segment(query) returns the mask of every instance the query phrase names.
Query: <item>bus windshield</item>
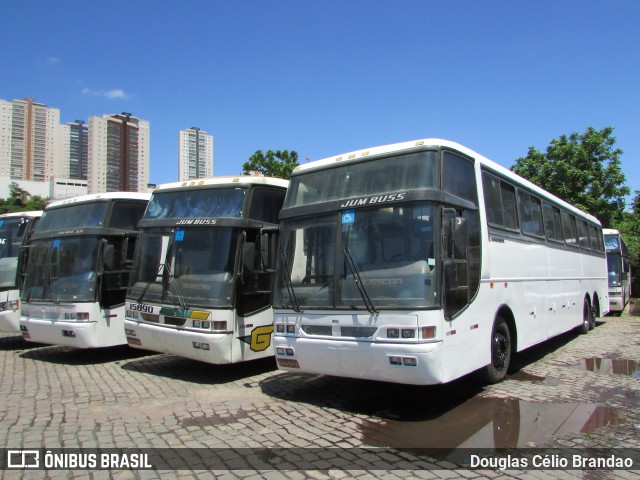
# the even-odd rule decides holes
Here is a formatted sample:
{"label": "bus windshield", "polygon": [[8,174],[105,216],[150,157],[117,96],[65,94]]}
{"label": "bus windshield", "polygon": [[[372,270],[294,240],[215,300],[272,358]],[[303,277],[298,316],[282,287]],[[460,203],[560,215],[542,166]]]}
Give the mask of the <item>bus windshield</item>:
{"label": "bus windshield", "polygon": [[73,204],[64,207],[45,210],[40,221],[36,227],[35,233],[39,233],[69,229],[86,228],[97,228],[105,226],[107,208],[109,204],[106,202],[93,202],[95,203]]}
{"label": "bus windshield", "polygon": [[16,287],[16,282],[17,266],[19,251],[25,233],[27,229],[28,219],[14,218],[9,219],[0,220],[0,288],[11,287]]}
{"label": "bus windshield", "polygon": [[91,302],[96,301],[96,268],[100,242],[100,238],[95,236],[84,236],[80,237],[66,237],[55,239],[33,240],[29,258],[22,298],[27,301],[79,302]]}
{"label": "bus windshield", "polygon": [[613,287],[617,287],[621,286],[621,253],[607,253],[608,280],[609,286]]}
{"label": "bus windshield", "polygon": [[184,190],[154,192],[144,216],[143,220],[155,219],[209,217],[241,217],[246,189],[242,188],[226,188],[215,188],[189,191],[186,195]]}
{"label": "bus windshield", "polygon": [[437,188],[436,165],[437,153],[433,151],[418,152],[352,164],[320,171],[312,171],[295,176],[291,178],[289,189],[283,208],[289,208],[386,192],[389,193],[414,189]]}
{"label": "bus windshield", "polygon": [[178,229],[170,228],[142,228],[139,234],[136,266],[132,275],[128,297],[143,302],[166,302],[183,307],[196,307],[230,308],[233,304],[233,276],[236,253],[237,233],[234,229],[223,227],[208,228],[204,227],[187,227]]}
{"label": "bus windshield", "polygon": [[282,272],[277,277],[274,305],[282,307],[319,308],[343,307],[352,309],[403,308],[426,308],[439,304],[436,268],[437,248],[434,225],[436,206],[432,201],[345,211],[306,219],[285,221],[282,226],[284,255]]}

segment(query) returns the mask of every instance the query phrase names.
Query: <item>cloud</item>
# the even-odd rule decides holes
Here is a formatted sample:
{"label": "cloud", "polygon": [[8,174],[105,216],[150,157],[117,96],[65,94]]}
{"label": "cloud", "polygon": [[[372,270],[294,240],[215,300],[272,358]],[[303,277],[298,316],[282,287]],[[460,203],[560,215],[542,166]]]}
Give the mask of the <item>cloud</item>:
{"label": "cloud", "polygon": [[81,93],[86,96],[95,96],[104,97],[112,100],[123,99],[128,99],[132,96],[121,89],[101,90],[95,90],[88,88],[84,88]]}
{"label": "cloud", "polygon": [[113,89],[106,92],[105,91],[105,95],[107,98],[114,99],[128,99],[129,95],[125,93],[122,89]]}

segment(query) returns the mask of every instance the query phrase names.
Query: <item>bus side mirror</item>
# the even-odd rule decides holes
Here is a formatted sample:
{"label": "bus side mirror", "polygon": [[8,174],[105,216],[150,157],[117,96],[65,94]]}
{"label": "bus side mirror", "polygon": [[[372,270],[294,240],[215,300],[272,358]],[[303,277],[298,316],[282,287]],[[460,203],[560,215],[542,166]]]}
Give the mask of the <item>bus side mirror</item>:
{"label": "bus side mirror", "polygon": [[273,272],[275,268],[277,253],[277,244],[279,231],[279,227],[265,227],[261,229],[260,238],[260,255],[262,267],[265,272]]}
{"label": "bus side mirror", "polygon": [[466,260],[467,256],[467,223],[464,217],[455,216],[457,212],[453,209],[447,207],[443,212],[443,236],[444,258],[451,260]]}
{"label": "bus side mirror", "polygon": [[114,258],[114,246],[109,244],[106,244],[104,248],[103,257],[103,261],[104,269],[107,270],[113,270]]}
{"label": "bus side mirror", "polygon": [[245,242],[243,246],[243,270],[245,274],[253,274],[255,271],[255,260],[256,258],[255,243],[251,242]]}
{"label": "bus side mirror", "polygon": [[466,260],[467,256],[467,225],[466,220],[462,217],[454,217],[451,221],[451,231],[450,239],[452,243],[451,247],[449,251],[452,252],[452,259],[459,260]]}

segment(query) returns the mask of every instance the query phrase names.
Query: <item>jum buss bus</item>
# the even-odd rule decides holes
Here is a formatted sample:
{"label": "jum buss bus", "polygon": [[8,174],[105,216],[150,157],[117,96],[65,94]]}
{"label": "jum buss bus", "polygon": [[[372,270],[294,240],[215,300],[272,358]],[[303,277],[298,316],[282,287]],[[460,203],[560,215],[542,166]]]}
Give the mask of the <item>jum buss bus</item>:
{"label": "jum buss bus", "polygon": [[155,189],[146,212],[140,224],[139,246],[128,293],[125,326],[129,346],[166,353],[214,364],[226,364],[272,356],[273,312],[271,308],[272,273],[260,265],[260,231],[262,227],[276,225],[289,181],[275,178],[240,176],[236,177],[219,177],[162,185]]}
{"label": "jum buss bus", "polygon": [[26,212],[17,212],[0,215],[0,331],[10,333],[20,333],[19,323],[20,315],[20,290],[23,278],[22,273],[27,252],[26,248],[35,225],[42,214],[42,211],[30,211]]}
{"label": "jum buss bus", "polygon": [[608,269],[609,295],[609,307],[611,312],[619,313],[623,311],[629,301],[631,290],[631,272],[627,246],[618,230],[610,229],[603,229],[604,235]]}
{"label": "jum buss bus", "polygon": [[20,326],[24,339],[35,342],[81,348],[103,347],[126,344],[123,328],[125,299],[137,238],[137,225],[144,212],[150,195],[145,193],[115,192],[82,196],[54,202],[47,206],[32,236],[21,299],[22,303]]}
{"label": "jum buss bus", "polygon": [[[605,250],[599,221],[493,162],[459,144],[436,138],[358,151],[305,164],[294,170],[281,215],[279,235],[266,230],[262,234],[272,242],[279,237],[280,249],[274,293],[274,345],[279,369],[411,384],[434,384],[447,382],[480,369],[488,382],[497,382],[505,377],[512,354],[574,328],[586,333],[608,309]],[[275,263],[265,250],[264,262]]]}

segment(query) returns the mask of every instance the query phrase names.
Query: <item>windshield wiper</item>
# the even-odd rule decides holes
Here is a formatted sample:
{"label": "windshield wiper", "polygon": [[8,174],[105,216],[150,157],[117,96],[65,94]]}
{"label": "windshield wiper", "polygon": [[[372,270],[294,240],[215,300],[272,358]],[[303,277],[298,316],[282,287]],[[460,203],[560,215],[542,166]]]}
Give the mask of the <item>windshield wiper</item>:
{"label": "windshield wiper", "polygon": [[285,254],[281,255],[283,262],[284,269],[282,273],[290,300],[291,301],[293,310],[297,313],[301,313],[303,312],[297,299],[295,295],[294,289],[289,275],[290,269],[289,265],[288,258]]}
{"label": "windshield wiper", "polygon": [[344,249],[344,255],[348,265],[351,271],[358,290],[368,311],[372,314],[378,314],[379,312],[375,307],[366,291],[365,287],[362,283],[360,276],[354,261],[351,253],[349,249]]}
{"label": "windshield wiper", "polygon": [[[171,270],[169,264],[165,264],[165,268],[167,273],[168,282],[167,287],[169,288],[173,283],[176,294],[178,300],[178,304],[183,310],[187,310],[188,306],[184,299],[182,294],[178,286],[176,279]],[[174,305],[175,307],[175,302]]]}
{"label": "windshield wiper", "polygon": [[159,265],[156,273],[152,280],[151,280],[146,284],[137,300],[137,303],[142,303],[143,299],[151,285],[155,282],[158,276],[161,275],[161,271],[164,272],[165,265],[166,264],[163,263],[159,264]]}
{"label": "windshield wiper", "polygon": [[[49,267],[47,271],[48,280],[49,288],[48,287],[49,299],[55,304],[59,304],[61,300],[55,298],[53,291],[53,283],[55,279],[60,277],[54,277],[52,270],[54,264],[53,261],[53,256],[56,249],[55,247],[51,252],[49,260]],[[56,264],[60,270],[60,265],[59,260]]]}

